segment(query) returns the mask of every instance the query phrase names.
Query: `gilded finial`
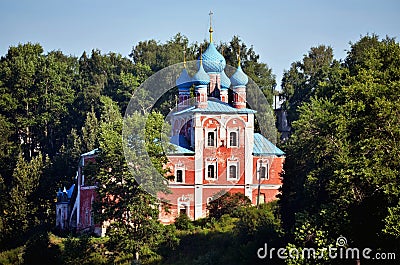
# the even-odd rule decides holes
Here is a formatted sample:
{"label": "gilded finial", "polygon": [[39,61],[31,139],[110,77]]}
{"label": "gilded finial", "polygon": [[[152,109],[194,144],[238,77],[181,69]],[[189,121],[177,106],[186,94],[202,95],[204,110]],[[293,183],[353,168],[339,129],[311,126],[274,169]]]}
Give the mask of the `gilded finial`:
{"label": "gilded finial", "polygon": [[238,67],[240,67],[241,63],[240,50],[240,46],[237,54],[238,60]]}
{"label": "gilded finial", "polygon": [[213,41],[212,36],[213,31],[212,26],[212,17],[213,13],[211,10],[209,14],[210,18],[210,26],[209,30],[210,36],[210,43],[214,42]]}

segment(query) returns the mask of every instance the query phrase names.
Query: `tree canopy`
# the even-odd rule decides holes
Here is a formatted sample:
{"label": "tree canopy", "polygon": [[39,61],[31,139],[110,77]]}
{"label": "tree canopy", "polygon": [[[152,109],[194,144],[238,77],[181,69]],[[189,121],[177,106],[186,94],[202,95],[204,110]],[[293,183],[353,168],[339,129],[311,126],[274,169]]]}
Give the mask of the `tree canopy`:
{"label": "tree canopy", "polygon": [[[23,244],[39,230],[41,234],[37,241],[30,239],[24,256],[35,255],[35,246],[49,246],[47,232],[52,229],[55,218],[53,203],[58,188],[73,183],[80,155],[97,147],[101,148],[98,165],[90,177],[99,185],[98,194],[103,199],[98,201],[96,218],[100,221],[113,219],[105,246],[114,256],[125,257],[127,262],[154,253],[164,247],[169,251],[176,246],[178,239],[174,226],[163,227],[157,222],[158,208],[157,201],[139,186],[139,181],[164,172],[165,155],[160,145],[166,135],[159,129],[164,117],[174,106],[177,89],[171,89],[154,108],[129,114],[128,123],[140,134],[122,138],[123,118],[131,96],[148,77],[162,68],[183,61],[183,49],[187,60],[198,59],[200,47],[205,47],[208,42],[192,43],[183,35],[177,34],[165,43],[149,40],[140,42],[132,48],[130,58],[114,53],[103,54],[95,49],[78,57],[65,55],[60,51],[45,52],[40,44],[26,43],[11,47],[0,61],[0,250],[9,249]],[[249,207],[241,208],[232,219],[222,217],[231,214],[234,205],[248,203],[239,195],[228,195],[210,204],[209,211],[221,222],[229,222],[231,229],[229,240],[238,240],[234,245],[242,249],[241,255],[255,252],[268,237],[276,244],[299,247],[332,245],[341,234],[347,238],[349,246],[398,251],[400,236],[400,159],[400,46],[396,40],[388,37],[381,39],[375,35],[367,35],[352,43],[344,60],[335,60],[332,47],[321,45],[313,48],[284,73],[282,81],[282,96],[293,132],[284,148],[286,155],[281,193],[277,206],[263,206],[259,209]],[[267,136],[272,137],[276,134],[271,106],[276,83],[275,78],[267,64],[260,62],[258,54],[235,35],[231,41],[216,45],[220,52],[224,54],[229,65],[236,66],[239,53],[244,71],[260,87],[268,102],[256,118],[268,127]],[[144,151],[151,156],[135,151],[124,153],[124,140]],[[74,252],[73,239],[68,239],[66,251]],[[153,193],[163,189],[163,185],[154,185],[149,188]],[[196,239],[196,232],[189,231],[185,238]],[[305,260],[291,261],[287,264],[308,264]],[[134,159],[130,163],[125,160],[126,155]],[[146,105],[138,100],[138,106]],[[190,224],[188,228],[199,229]]]}
{"label": "tree canopy", "polygon": [[[398,225],[394,220],[398,217],[400,169],[399,159],[400,149],[399,141],[400,137],[399,123],[400,113],[400,47],[398,42],[390,38],[379,40],[378,36],[363,36],[358,42],[352,44],[345,60],[339,65],[332,67],[331,60],[327,60],[328,65],[322,64],[317,71],[325,76],[336,76],[340,73],[341,78],[320,80],[310,96],[306,96],[302,103],[295,109],[298,116],[292,123],[294,131],[285,149],[287,156],[284,169],[282,193],[280,202],[283,223],[288,231],[296,231],[292,236],[296,243],[304,247],[304,235],[308,235],[307,242],[313,244],[322,239],[332,242],[341,235],[345,236],[351,246],[364,247],[368,246],[377,249],[394,249],[399,239]],[[283,83],[287,82],[289,74],[287,72]],[[289,105],[292,98],[288,97]],[[306,79],[312,77],[311,73]]]}

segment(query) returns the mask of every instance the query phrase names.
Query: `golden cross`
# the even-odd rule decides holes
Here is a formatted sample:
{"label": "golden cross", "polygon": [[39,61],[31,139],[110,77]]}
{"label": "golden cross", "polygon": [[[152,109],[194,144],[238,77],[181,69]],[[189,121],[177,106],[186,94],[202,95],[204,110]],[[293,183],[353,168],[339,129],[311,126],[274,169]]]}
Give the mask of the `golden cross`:
{"label": "golden cross", "polygon": [[213,31],[212,26],[212,17],[213,13],[211,10],[209,14],[210,18],[210,27],[209,31],[210,35],[210,44],[212,41],[212,35]]}

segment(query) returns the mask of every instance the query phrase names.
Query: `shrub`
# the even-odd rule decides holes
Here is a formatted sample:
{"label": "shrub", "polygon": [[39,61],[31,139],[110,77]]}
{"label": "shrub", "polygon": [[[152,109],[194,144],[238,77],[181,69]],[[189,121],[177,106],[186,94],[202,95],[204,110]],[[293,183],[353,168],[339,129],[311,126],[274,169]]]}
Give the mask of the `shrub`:
{"label": "shrub", "polygon": [[250,206],[251,202],[249,198],[247,198],[244,194],[240,193],[233,193],[221,191],[213,195],[213,200],[207,205],[207,209],[209,213],[209,218],[213,218],[220,219],[223,215],[227,214],[232,216],[236,216],[236,212],[242,207]]}
{"label": "shrub", "polygon": [[49,234],[45,232],[32,236],[28,241],[26,245],[25,252],[23,255],[24,264],[34,265],[37,264],[59,264],[60,262],[59,258],[61,253],[58,245],[52,244],[49,239]]}
{"label": "shrub", "polygon": [[180,214],[175,220],[175,227],[180,230],[190,230],[194,228],[194,226],[192,222],[189,217],[185,214]]}
{"label": "shrub", "polygon": [[17,248],[5,251],[0,253],[0,264],[5,265],[9,265],[22,264],[22,259],[23,247],[18,247],[20,248]]}

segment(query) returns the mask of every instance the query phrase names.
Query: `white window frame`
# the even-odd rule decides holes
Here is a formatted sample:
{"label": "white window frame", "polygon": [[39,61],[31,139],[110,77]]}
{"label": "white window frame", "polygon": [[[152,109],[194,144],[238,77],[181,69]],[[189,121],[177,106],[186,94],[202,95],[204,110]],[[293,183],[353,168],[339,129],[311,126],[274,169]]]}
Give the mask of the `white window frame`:
{"label": "white window frame", "polygon": [[[217,129],[208,129],[210,130],[205,130],[205,146],[208,147],[216,147],[217,145]],[[209,145],[209,142],[208,137],[209,133],[213,133],[214,137],[214,145]]]}
{"label": "white window frame", "polygon": [[[265,204],[266,202],[266,197],[265,193],[260,193],[260,195],[259,197],[257,193],[256,199],[256,203],[258,202],[260,204]],[[262,198],[263,198],[263,200],[259,200]]]}
{"label": "white window frame", "polygon": [[[185,168],[184,164],[180,163],[179,163],[175,165],[174,180],[175,183],[185,183]],[[177,171],[180,170],[182,171],[182,182],[177,182]]]}
{"label": "white window frame", "polygon": [[[217,180],[218,178],[218,172],[217,161],[215,160],[206,160],[205,165],[205,179],[208,180]],[[212,165],[213,167],[214,165],[214,177],[210,178],[208,175],[208,167]]]}
{"label": "white window frame", "polygon": [[181,215],[181,209],[185,209],[187,217],[188,216],[190,216],[190,203],[188,202],[178,202],[178,215]]}
{"label": "white window frame", "polygon": [[[239,180],[239,162],[236,160],[228,160],[227,163],[227,180],[235,181]],[[230,168],[231,166],[235,166],[236,168],[236,176],[235,178],[231,178],[230,175]]]}
{"label": "white window frame", "polygon": [[[266,173],[264,177],[261,177],[261,180],[269,180],[269,171],[270,167],[269,162],[268,160],[260,159],[258,159],[257,162],[256,170],[257,174],[257,181],[260,177],[260,166],[261,164],[264,169],[265,167],[265,173]],[[261,163],[262,161],[262,165]]]}
{"label": "white window frame", "polygon": [[[184,183],[184,176],[183,178],[184,172],[183,174],[184,170],[182,169],[176,169],[175,174],[175,183]],[[178,181],[178,172],[181,172],[181,181]]]}
{"label": "white window frame", "polygon": [[186,215],[190,217],[190,202],[187,197],[186,199],[184,196],[177,198],[177,205],[178,215],[182,214],[181,213],[181,209],[184,208],[186,211]]}
{"label": "white window frame", "polygon": [[[237,128],[233,128],[235,129],[228,129],[227,142],[228,147],[239,147],[240,143],[239,145],[239,129]],[[231,137],[230,137],[232,132],[236,133],[236,145],[231,145]]]}

